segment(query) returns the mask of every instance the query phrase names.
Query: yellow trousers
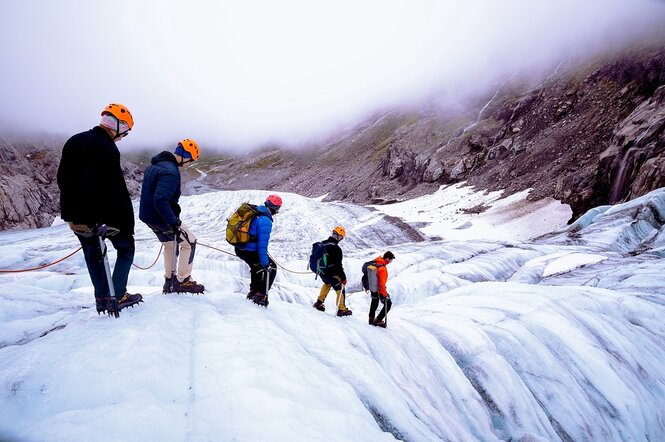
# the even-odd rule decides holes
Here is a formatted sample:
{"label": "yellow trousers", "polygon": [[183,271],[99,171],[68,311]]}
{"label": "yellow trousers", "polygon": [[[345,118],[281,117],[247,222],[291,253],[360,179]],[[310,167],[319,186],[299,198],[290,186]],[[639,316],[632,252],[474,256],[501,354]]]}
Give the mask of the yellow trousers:
{"label": "yellow trousers", "polygon": [[[320,290],[320,293],[317,299],[323,303],[332,287],[331,284],[324,283]],[[345,305],[345,296],[342,292],[342,290],[336,290],[337,298],[337,303],[338,309],[342,310],[346,310],[347,308]]]}

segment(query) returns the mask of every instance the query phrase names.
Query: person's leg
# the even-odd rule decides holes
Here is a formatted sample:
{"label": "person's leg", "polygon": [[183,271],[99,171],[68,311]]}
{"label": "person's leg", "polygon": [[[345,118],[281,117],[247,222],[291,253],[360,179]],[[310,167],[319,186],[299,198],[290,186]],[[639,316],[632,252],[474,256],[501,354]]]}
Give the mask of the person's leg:
{"label": "person's leg", "polygon": [[178,269],[177,277],[180,282],[184,281],[187,277],[191,276],[196,248],[197,238],[184,224],[181,224],[180,229],[181,233],[178,239],[179,250]]}
{"label": "person's leg", "polygon": [[241,259],[249,266],[250,270],[250,285],[249,289],[251,295],[259,291],[261,283],[263,282],[265,288],[265,282],[261,274],[259,273],[262,268],[260,262],[257,252],[247,251],[236,249],[236,255]]}
{"label": "person's leg", "polygon": [[320,290],[319,297],[318,295],[318,300],[322,303],[324,303],[327,296],[331,288],[331,285],[327,283],[324,283]]}
{"label": "person's leg", "polygon": [[175,241],[166,241],[162,243],[164,247],[164,260],[165,278],[170,279],[175,272],[173,255],[176,251],[175,246]]}
{"label": "person's leg", "polygon": [[112,279],[115,291],[115,296],[119,298],[123,296],[127,291],[127,284],[129,272],[134,259],[135,249],[135,244],[133,235],[121,232],[108,238],[110,240],[117,252],[117,257],[113,271]]}
{"label": "person's leg", "polygon": [[338,312],[345,312],[349,311],[345,304],[345,288],[342,282],[341,278],[336,276],[332,281],[332,287],[336,293],[336,303],[338,307]]}
{"label": "person's leg", "polygon": [[[277,269],[276,263],[269,256],[269,268],[267,272],[269,278],[268,287],[269,290],[271,288],[276,277]],[[264,279],[263,288],[264,291],[266,286],[265,282],[265,279]],[[264,272],[264,278],[265,276],[265,272]]]}
{"label": "person's leg", "polygon": [[378,293],[372,291],[371,295],[371,299],[369,313],[369,324],[373,324],[375,318],[375,314],[379,303],[379,297]]}
{"label": "person's leg", "polygon": [[104,267],[102,254],[100,249],[98,237],[94,236],[86,237],[76,234],[76,236],[81,244],[87,269],[94,288],[94,295],[97,300],[109,296],[109,289]]}
{"label": "person's leg", "polygon": [[381,322],[384,318],[387,312],[389,312],[391,307],[392,303],[391,299],[385,299],[385,302],[383,307],[379,314],[376,318],[376,322]]}
{"label": "person's leg", "polygon": [[336,290],[336,300],[338,307],[338,309],[343,311],[348,309],[347,308],[345,304],[345,289],[340,289]]}

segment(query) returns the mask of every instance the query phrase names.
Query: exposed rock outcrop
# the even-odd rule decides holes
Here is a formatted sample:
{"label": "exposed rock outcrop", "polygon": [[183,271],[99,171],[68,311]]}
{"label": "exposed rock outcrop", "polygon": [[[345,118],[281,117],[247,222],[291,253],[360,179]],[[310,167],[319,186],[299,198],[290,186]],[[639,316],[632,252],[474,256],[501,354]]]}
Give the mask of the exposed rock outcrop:
{"label": "exposed rock outcrop", "polygon": [[452,112],[429,106],[413,111],[395,110],[374,118],[326,145],[302,152],[274,149],[255,155],[234,158],[213,167],[206,181],[215,189],[263,188],[292,191],[311,196],[327,195],[326,199],[344,199],[362,203],[388,202],[430,192],[440,185],[465,181],[479,189],[502,190],[511,193],[531,188],[530,198],[534,200],[549,196],[570,204],[574,219],[593,206],[617,202],[642,195],[665,184],[661,172],[665,162],[664,123],[665,47],[665,43],[626,51],[582,65],[564,61],[538,84],[516,78],[499,86],[466,112]]}
{"label": "exposed rock outcrop", "polygon": [[[0,138],[0,230],[19,229],[49,226],[59,213],[59,190],[57,186],[56,177],[63,140],[52,140],[33,143],[28,142],[12,143]],[[123,161],[122,166],[130,193],[134,196],[139,195],[142,175],[138,167],[131,162]]]}
{"label": "exposed rock outcrop", "polygon": [[[575,219],[592,207],[635,198],[665,184],[665,42],[616,53],[582,65],[564,60],[547,76],[537,83],[516,76],[501,84],[463,111],[453,111],[430,105],[408,110],[394,109],[373,117],[324,144],[311,146],[300,150],[272,147],[248,155],[202,158],[195,167],[205,174],[184,170],[185,194],[218,189],[260,189],[289,191],[324,199],[379,204],[431,193],[441,185],[464,181],[480,190],[505,190],[508,194],[531,188],[530,200],[552,197],[570,205]],[[52,150],[27,145],[20,149],[4,141],[0,154],[2,176],[0,182],[0,229],[47,225],[57,211],[58,190],[54,180],[61,143]],[[140,191],[141,168],[125,162],[124,168],[130,190],[135,196]]]}

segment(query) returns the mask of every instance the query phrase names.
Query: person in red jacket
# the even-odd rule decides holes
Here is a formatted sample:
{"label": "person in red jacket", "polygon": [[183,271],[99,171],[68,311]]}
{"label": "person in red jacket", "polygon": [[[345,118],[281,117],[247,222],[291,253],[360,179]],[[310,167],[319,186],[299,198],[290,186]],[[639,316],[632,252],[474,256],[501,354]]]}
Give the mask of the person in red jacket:
{"label": "person in red jacket", "polygon": [[[378,282],[378,292],[371,292],[371,300],[369,314],[369,324],[375,326],[386,328],[387,324],[384,320],[385,316],[392,306],[392,302],[386,288],[386,284],[388,277],[387,265],[392,262],[395,258],[394,254],[390,251],[388,251],[381,256],[374,259],[375,264],[376,262]],[[383,303],[384,307],[375,319],[375,315],[379,302]]]}

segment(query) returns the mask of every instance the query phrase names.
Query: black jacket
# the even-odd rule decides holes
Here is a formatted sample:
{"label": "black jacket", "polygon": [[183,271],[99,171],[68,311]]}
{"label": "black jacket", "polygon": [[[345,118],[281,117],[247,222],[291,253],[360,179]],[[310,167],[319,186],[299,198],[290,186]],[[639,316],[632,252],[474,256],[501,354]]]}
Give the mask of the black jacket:
{"label": "black jacket", "polygon": [[61,217],[65,221],[92,226],[96,224],[105,224],[117,228],[126,233],[134,234],[134,214],[131,200],[120,165],[120,152],[111,137],[103,128],[96,126],[90,130],[72,136],[64,145],[57,175],[57,181],[60,192]]}
{"label": "black jacket", "polygon": [[168,230],[170,226],[176,224],[180,213],[179,198],[181,194],[181,175],[174,154],[164,151],[151,158],[151,165],[146,168],[143,179],[140,203],[139,216],[140,220],[152,227],[157,227],[163,230]]}
{"label": "black jacket", "polygon": [[342,251],[338,244],[338,241],[332,236],[327,239],[323,242],[326,246],[327,264],[325,271],[325,275],[331,277],[337,276],[343,281],[347,279],[342,263],[343,257]]}

